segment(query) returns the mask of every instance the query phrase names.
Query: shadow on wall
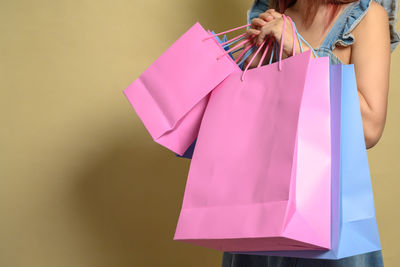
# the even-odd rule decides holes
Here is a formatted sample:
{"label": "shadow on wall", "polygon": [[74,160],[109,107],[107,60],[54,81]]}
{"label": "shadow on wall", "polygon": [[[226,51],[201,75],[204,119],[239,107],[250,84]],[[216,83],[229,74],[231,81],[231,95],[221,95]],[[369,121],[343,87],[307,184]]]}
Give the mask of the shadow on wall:
{"label": "shadow on wall", "polygon": [[[218,266],[222,253],[178,242],[172,241],[181,206],[190,160],[177,158],[174,154],[153,141],[134,111],[130,108],[132,118],[138,121],[132,120],[121,122],[120,128],[113,128],[107,142],[97,144],[101,148],[102,154],[91,155],[84,169],[77,171],[81,175],[76,178],[79,182],[76,188],[76,208],[90,233],[92,239],[96,240],[96,248],[100,257],[108,261],[104,266]],[[205,1],[195,1],[186,11],[193,14],[194,20],[200,21],[204,26],[217,31],[222,31],[246,23],[246,11],[240,1],[233,1],[223,0],[217,1],[207,0]],[[115,93],[121,95],[121,105],[130,105],[122,93],[122,88],[114,88]]]}

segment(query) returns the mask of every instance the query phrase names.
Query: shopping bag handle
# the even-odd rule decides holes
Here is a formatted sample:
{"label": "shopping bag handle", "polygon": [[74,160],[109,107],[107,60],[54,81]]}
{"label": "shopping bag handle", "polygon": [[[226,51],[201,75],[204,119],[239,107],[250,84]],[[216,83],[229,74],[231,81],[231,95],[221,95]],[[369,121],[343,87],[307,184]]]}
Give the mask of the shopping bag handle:
{"label": "shopping bag handle", "polygon": [[[241,29],[247,27],[252,24],[245,24],[247,25],[240,26],[226,31],[215,34],[213,34],[203,39],[203,42],[209,39],[214,38],[220,35],[235,31],[239,29]],[[221,44],[224,48],[244,39],[245,39],[245,37],[246,33],[244,33],[240,35],[235,37],[234,38],[221,43]],[[243,44],[243,42],[230,49],[229,51],[219,58],[218,59],[222,58],[224,56],[229,53],[230,53],[234,50],[239,47]]]}
{"label": "shopping bag handle", "polygon": [[255,45],[251,45],[251,48],[246,52],[244,56],[240,61],[240,62],[237,63],[240,68],[242,69],[242,65],[243,65],[246,59],[252,55],[256,48],[256,46]]}
{"label": "shopping bag handle", "polygon": [[245,38],[246,33],[244,33],[240,35],[224,42],[220,44],[223,46],[228,46],[236,42]]}
{"label": "shopping bag handle", "polygon": [[217,57],[217,60],[219,60],[223,57],[239,47],[240,47],[253,40],[251,39],[253,38],[245,38],[247,39],[239,43],[233,47],[223,53]]}
{"label": "shopping bag handle", "polygon": [[[281,41],[279,55],[278,68],[280,72],[282,68],[281,65],[283,51],[284,37],[286,29],[286,24],[287,16],[284,14],[282,14],[284,20],[283,25],[282,33],[281,37]],[[294,57],[295,53],[295,33],[293,25],[293,21],[291,19],[290,21],[292,26],[293,38],[293,52],[292,54]]]}
{"label": "shopping bag handle", "polygon": [[[211,35],[203,39],[203,41],[213,38],[217,36],[231,32],[244,28],[248,27],[252,24],[248,24],[241,26],[231,29],[230,29],[226,31]],[[245,35],[245,33],[239,36],[234,38],[236,40],[235,38],[240,38],[240,37]],[[228,43],[228,42],[229,41],[225,42]],[[231,41],[234,39],[230,40]]]}
{"label": "shopping bag handle", "polygon": [[287,16],[290,21],[291,21],[296,33],[300,48],[301,53],[303,52],[303,48],[301,40],[311,49],[313,54],[315,58],[317,58],[319,57],[317,53],[315,51],[313,47],[300,35],[295,24],[289,16]]}
{"label": "shopping bag handle", "polygon": [[[277,40],[276,42],[275,38],[273,38],[274,42],[273,40],[274,43],[271,51],[270,61],[269,59],[269,64],[271,64],[273,60],[275,53],[277,46],[276,48],[277,44]],[[277,52],[276,55],[278,54]]]}
{"label": "shopping bag handle", "polygon": [[[253,56],[250,60],[246,67],[241,76],[241,81],[244,81],[244,77],[251,64],[254,60],[255,58],[259,53],[263,47],[267,40],[267,38],[266,38],[259,47]],[[266,48],[266,50],[267,50],[270,44],[270,42],[269,42]]]}
{"label": "shopping bag handle", "polygon": [[[252,40],[252,38],[246,38],[246,33],[242,34],[224,42],[220,43],[224,49],[225,51],[224,53],[217,57],[217,60],[219,60],[225,56],[230,53],[235,53],[244,49],[244,45]],[[211,34],[211,35],[203,39],[203,42],[209,39],[214,38],[220,35],[235,31],[244,28],[248,27],[252,24],[246,24],[226,31],[215,34]],[[228,47],[240,41],[241,41],[243,41],[228,50],[226,50],[226,47]],[[249,56],[246,52],[248,51],[247,49],[245,53],[240,54],[243,56],[244,54],[246,58],[247,57]]]}
{"label": "shopping bag handle", "polygon": [[[302,54],[303,52],[303,46],[301,40],[311,49],[313,54],[315,58],[318,58],[319,56],[316,52],[314,48],[300,35],[295,24],[291,18],[290,16],[286,16],[289,21],[290,21],[292,28],[293,30],[293,28],[299,42],[300,50]],[[275,47],[277,43],[275,41],[273,46],[271,56],[269,62],[269,64],[271,64],[274,56],[275,54],[278,55],[278,51],[276,51]],[[264,57],[262,57],[257,67],[261,67],[260,66],[264,61]],[[295,47],[293,44],[293,55],[295,55]],[[268,53],[266,52],[268,51],[264,51],[264,54]]]}
{"label": "shopping bag handle", "polygon": [[[268,51],[268,49],[274,40],[274,38],[272,37],[270,37],[266,47],[258,64],[257,67],[258,69],[262,64],[262,62],[264,62],[266,55]],[[273,53],[273,51],[270,52]]]}
{"label": "shopping bag handle", "polygon": [[236,59],[235,62],[238,63],[241,58],[251,49],[253,49],[255,45],[253,44],[251,45],[250,45],[244,49],[243,50]]}
{"label": "shopping bag handle", "polygon": [[[283,18],[283,26],[282,30],[281,41],[279,57],[278,68],[280,72],[282,68],[281,66],[283,47],[284,39],[285,35],[286,25],[287,16],[284,14],[282,14]],[[241,77],[241,81],[245,81],[244,80],[245,75],[251,64],[254,60],[255,58],[261,50],[264,45],[268,39],[266,38],[259,47],[256,52],[253,56],[250,61],[247,65]],[[296,32],[295,30],[293,21],[289,18],[289,20],[291,23],[293,35],[293,45],[292,56],[296,55],[295,54],[295,50]],[[257,67],[260,67],[261,63],[265,57],[267,51],[271,43],[271,38],[267,46]]]}

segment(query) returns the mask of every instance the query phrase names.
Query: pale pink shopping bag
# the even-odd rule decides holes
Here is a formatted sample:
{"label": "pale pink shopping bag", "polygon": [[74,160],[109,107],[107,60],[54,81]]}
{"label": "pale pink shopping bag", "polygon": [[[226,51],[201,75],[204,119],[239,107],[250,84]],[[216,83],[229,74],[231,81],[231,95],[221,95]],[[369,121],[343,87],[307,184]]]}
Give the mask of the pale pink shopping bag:
{"label": "pale pink shopping bag", "polygon": [[[222,45],[197,22],[170,47],[136,80],[123,91],[149,133],[156,142],[180,155],[190,146],[197,136],[201,120],[211,91],[231,73],[239,68],[237,64],[225,51]],[[248,26],[248,24],[222,33],[225,33]],[[244,34],[233,39],[243,38]],[[240,44],[245,44],[246,40]]]}
{"label": "pale pink shopping bag", "polygon": [[174,239],[223,251],[321,250],[330,248],[330,147],[329,63],[326,58],[310,59],[310,50],[272,64],[263,66],[243,72],[234,72],[213,91],[203,118],[190,167],[182,207],[175,234]]}

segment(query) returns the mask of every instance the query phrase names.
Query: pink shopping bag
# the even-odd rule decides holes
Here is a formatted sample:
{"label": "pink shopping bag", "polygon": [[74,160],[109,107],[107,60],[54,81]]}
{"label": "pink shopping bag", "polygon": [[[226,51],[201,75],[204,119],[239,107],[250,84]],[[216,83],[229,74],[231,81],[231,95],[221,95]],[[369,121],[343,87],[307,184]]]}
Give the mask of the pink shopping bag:
{"label": "pink shopping bag", "polygon": [[234,72],[213,91],[203,118],[190,167],[181,211],[174,238],[176,240],[224,251],[297,250],[321,250],[330,248],[330,121],[329,88],[329,62],[324,58],[310,60],[310,50],[272,64],[263,66],[243,72]]}
{"label": "pink shopping bag", "polygon": [[[330,66],[331,102],[332,144],[332,204],[331,217],[332,221],[331,228],[331,249],[327,251],[288,251],[240,252],[240,254],[249,254],[292,257],[336,260],[381,250],[380,238],[376,219],[372,186],[367,153],[364,136],[362,119],[354,64],[337,64]],[[344,266],[355,266],[344,260],[350,265],[342,264]],[[360,262],[356,266],[366,266]],[[375,266],[383,266],[379,264]]]}
{"label": "pink shopping bag", "polygon": [[[197,22],[170,47],[136,80],[126,88],[123,92],[147,129],[152,137],[156,142],[178,154],[182,155],[197,136],[201,120],[209,97],[209,93],[231,73],[239,68],[235,62],[225,51],[222,45]],[[225,33],[248,26],[248,24],[222,33]],[[246,40],[240,44],[245,44]]]}

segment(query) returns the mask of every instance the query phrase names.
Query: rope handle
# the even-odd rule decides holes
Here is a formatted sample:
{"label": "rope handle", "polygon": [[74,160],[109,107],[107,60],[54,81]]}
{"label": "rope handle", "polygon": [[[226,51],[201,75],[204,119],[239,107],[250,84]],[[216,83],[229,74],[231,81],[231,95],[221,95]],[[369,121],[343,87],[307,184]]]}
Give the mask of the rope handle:
{"label": "rope handle", "polygon": [[301,53],[303,53],[303,48],[301,40],[311,49],[313,54],[315,58],[318,58],[319,57],[317,53],[315,51],[313,47],[300,35],[296,27],[294,21],[293,24],[299,43]]}
{"label": "rope handle", "polygon": [[285,15],[286,14],[282,14],[284,20],[283,25],[281,40],[281,42],[279,56],[278,68],[281,72],[281,64],[283,52],[284,37],[286,28],[286,20],[288,19],[291,24],[293,37],[292,54],[292,56],[295,56],[296,33],[297,33],[293,20],[290,17]]}
{"label": "rope handle", "polygon": [[243,45],[244,45],[252,40],[253,39],[245,38],[247,39],[239,43],[233,47],[221,54],[221,55],[217,57],[217,60],[219,60],[223,57],[239,47]]}
{"label": "rope handle", "polygon": [[[265,49],[259,62],[257,66],[258,69],[261,66],[265,59],[266,55],[268,51],[268,49],[273,41],[273,40],[272,36],[270,39],[269,37],[269,40]],[[272,54],[272,51],[271,52]]]}
{"label": "rope handle", "polygon": [[[291,23],[293,29],[294,27],[294,37],[296,34],[299,44],[301,53],[303,53],[303,46],[301,40],[311,49],[313,54],[315,58],[319,57],[318,55],[313,48],[299,33],[294,22],[293,21],[289,16],[286,16],[289,20]],[[293,51],[295,51],[295,47],[293,45]],[[270,60],[270,65],[272,61],[273,60]],[[293,38],[296,39],[296,37]],[[283,13],[282,15],[284,15]],[[294,53],[293,54],[294,56]]]}
{"label": "rope handle", "polygon": [[248,51],[254,47],[254,43],[253,45],[251,45],[247,47],[244,49],[243,50],[236,59],[235,62],[238,63],[239,61],[247,52]]}
{"label": "rope handle", "polygon": [[266,43],[267,39],[265,39],[259,47],[253,56],[250,61],[247,65],[241,76],[241,81],[244,81],[244,77],[247,71],[251,64],[254,60],[255,58],[261,50],[265,43]]}
{"label": "rope handle", "polygon": [[[246,59],[255,49],[255,44],[250,45],[245,48],[238,48],[244,45],[253,40],[254,37],[246,38],[246,33],[244,33],[231,39],[221,43],[223,47],[229,46],[238,42],[242,41],[233,47],[226,51],[216,58],[219,60],[226,55],[230,53],[235,53],[239,51],[243,50],[240,54],[235,60],[240,66]],[[276,51],[277,55],[279,52],[278,64],[278,68],[280,72],[282,69],[282,62],[283,48],[287,19],[291,24],[293,36],[293,43],[292,56],[295,56],[296,48],[296,39],[299,41],[300,51],[303,52],[303,49],[301,40],[311,49],[315,57],[319,57],[318,56],[315,51],[312,47],[298,32],[294,22],[289,16],[282,14],[283,18],[283,25],[279,51],[280,52]],[[267,42],[267,45],[257,66],[258,69],[261,66],[265,59],[268,50],[275,38],[271,37],[270,38],[266,38],[258,48],[243,72],[241,78],[243,82],[245,75],[249,68],[251,64],[264,46]],[[238,30],[244,28],[248,27],[252,24],[247,24],[226,31],[211,35],[203,39],[203,41],[213,38],[217,36]],[[276,39],[272,49],[271,56],[269,61],[270,65],[274,56],[274,51],[276,47],[278,50]]]}
{"label": "rope handle", "polygon": [[[217,57],[217,60],[219,60],[228,54],[231,53],[233,54],[244,49],[244,47],[240,47],[251,41],[254,38],[246,38],[246,33],[244,33],[242,34],[224,42],[220,43],[220,45],[224,48],[225,52]],[[241,26],[225,31],[215,34],[215,33],[203,39],[203,42],[209,39],[214,38],[221,35],[235,31],[240,29],[249,27],[252,24],[248,24]],[[245,50],[247,51],[242,52],[240,57],[236,62],[244,55],[246,59],[250,54],[246,53],[251,48],[247,49]],[[242,41],[230,49],[226,50],[226,48],[238,42]]]}
{"label": "rope handle", "polygon": [[275,40],[274,39],[273,49],[272,47],[270,59],[269,62],[269,64],[271,64],[273,60],[277,45],[277,41]]}
{"label": "rope handle", "polygon": [[[245,37],[246,33],[244,33],[231,39],[221,43],[221,44],[223,47],[224,48],[233,44],[244,39],[245,39]],[[215,34],[213,34],[207,37],[202,40],[203,42],[209,39],[214,38],[223,34],[224,34],[235,31],[239,29],[245,28],[252,24],[245,24],[247,25],[240,26],[226,31]],[[241,46],[239,45],[234,48]],[[228,52],[232,52],[233,48],[232,50]],[[225,56],[227,54],[226,52]]]}
{"label": "rope handle", "polygon": [[[283,18],[283,26],[281,38],[281,42],[280,49],[278,67],[278,68],[280,72],[282,68],[281,64],[283,51],[283,46],[286,28],[286,22],[287,18],[290,22],[292,27],[293,38],[293,41],[292,56],[295,56],[296,46],[295,48],[296,40],[296,32],[295,28],[294,23],[290,17],[285,15],[286,14],[282,14]],[[267,42],[268,38],[266,38],[259,47],[256,52],[253,56],[250,61],[247,65],[241,77],[241,81],[245,81],[244,80],[245,75],[249,68],[251,64],[254,60],[265,44]],[[272,40],[270,37],[266,48],[256,68],[260,67],[265,58],[267,52]],[[271,62],[272,58],[272,56],[270,60]]]}
{"label": "rope handle", "polygon": [[283,18],[283,25],[281,38],[280,43],[281,41],[279,55],[278,68],[280,72],[281,70],[281,65],[283,50],[284,39],[286,27],[286,15],[282,14]]}
{"label": "rope handle", "polygon": [[225,41],[226,42],[221,43],[222,46],[228,46],[234,43],[236,43],[236,42],[245,38],[246,33],[244,33],[238,36],[233,38],[233,39]]}
{"label": "rope handle", "polygon": [[244,56],[238,64],[241,69],[243,69],[243,65],[246,59],[252,55],[255,50],[256,46],[255,45],[253,46],[246,52]]}
{"label": "rope handle", "polygon": [[[292,30],[292,34],[293,34],[292,38],[293,38],[292,56],[295,56],[295,49],[296,51],[295,47],[296,33],[293,20],[288,16],[287,17],[287,18],[291,24]],[[283,16],[286,16],[284,13]]]}
{"label": "rope handle", "polygon": [[213,38],[217,36],[231,32],[244,28],[248,27],[252,24],[245,24],[247,25],[240,26],[226,31],[211,35],[203,39],[203,41]]}

